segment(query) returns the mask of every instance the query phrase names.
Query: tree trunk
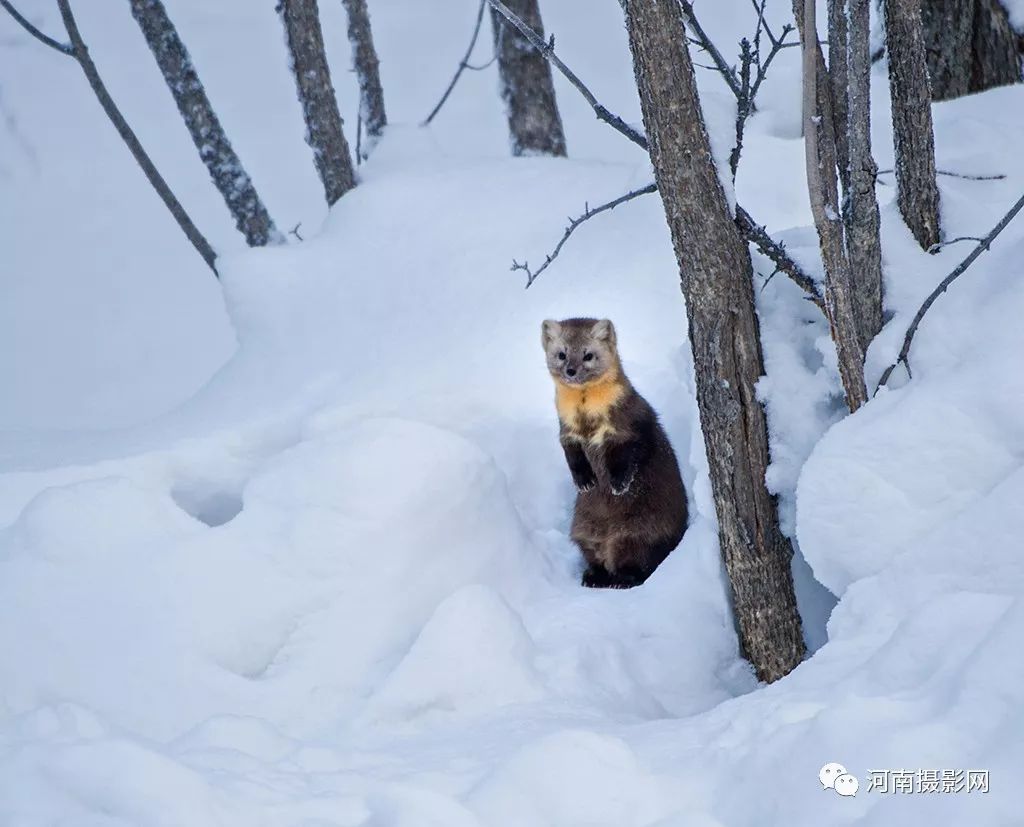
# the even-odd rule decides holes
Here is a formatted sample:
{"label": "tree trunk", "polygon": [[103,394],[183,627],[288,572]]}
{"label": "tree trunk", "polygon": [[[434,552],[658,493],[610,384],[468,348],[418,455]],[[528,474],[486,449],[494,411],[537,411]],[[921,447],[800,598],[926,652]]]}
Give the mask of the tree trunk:
{"label": "tree trunk", "polygon": [[[543,55],[533,48],[522,34],[492,7],[491,18],[499,71],[501,95],[506,107],[513,156],[538,155],[566,156],[566,146],[562,124],[556,101],[550,65]],[[505,0],[505,5],[531,28],[543,37],[543,25],[537,0]]]}
{"label": "tree trunk", "polygon": [[848,58],[848,31],[847,0],[828,0],[828,76],[830,88],[839,175],[844,195],[848,192],[850,183],[849,171],[850,159],[848,140],[848,80],[850,73]]}
{"label": "tree trunk", "polygon": [[769,456],[765,412],[756,397],[755,384],[764,372],[748,250],[734,223],[714,164],[700,105],[678,0],[627,0],[627,27],[653,165],[676,255],[687,310],[697,385],[697,398],[719,528],[720,543],[728,577],[741,648],[761,680],[774,681],[791,671],[806,654],[790,569],[792,549],[779,528],[776,503],[764,484]]}
{"label": "tree trunk", "polygon": [[1017,37],[1010,25],[1006,11],[998,0],[921,0],[921,15],[932,99],[945,100],[984,90],[996,86],[1020,82],[1021,76]]}
{"label": "tree trunk", "polygon": [[894,136],[897,201],[902,216],[921,247],[927,249],[940,241],[939,197],[936,179],[935,155],[930,92],[918,0],[885,0],[884,9]]}
{"label": "tree trunk", "polygon": [[803,96],[805,156],[810,203],[818,234],[825,275],[825,304],[833,341],[836,345],[839,369],[849,409],[852,413],[868,400],[863,371],[864,358],[859,336],[850,265],[845,245],[844,227],[839,210],[836,175],[836,151],[826,128],[827,121],[818,103],[820,83],[817,76],[820,50],[817,43],[815,0],[803,0],[802,50],[803,54]]}
{"label": "tree trunk", "polygon": [[348,16],[348,36],[353,52],[353,68],[357,76],[360,92],[360,112],[361,120],[369,140],[370,148],[380,136],[387,123],[382,86],[379,73],[379,62],[373,41],[372,32],[366,0],[342,0]]}
{"label": "tree trunk", "polygon": [[327,203],[331,205],[356,185],[349,148],[343,129],[324,47],[317,0],[281,0],[277,8],[283,21],[299,98],[307,128],[306,141],[313,151],[315,167],[323,184]]}
{"label": "tree trunk", "polygon": [[240,160],[231,145],[207,96],[186,48],[160,0],[130,0],[132,12],[156,60],[203,162],[235,221],[236,227],[244,235],[249,246],[264,246],[269,242],[280,243],[285,240],[277,230]]}
{"label": "tree trunk", "polygon": [[207,240],[195,225],[160,173],[111,97],[92,60],[87,46],[82,38],[68,0],[57,0],[57,4],[70,40],[70,53],[79,64],[106,115],[180,228],[211,270],[216,276],[216,254]]}
{"label": "tree trunk", "polygon": [[850,169],[849,182],[843,203],[847,246],[855,301],[860,347],[864,351],[882,328],[882,277],[879,210],[875,190],[877,167],[872,155],[870,121],[870,83],[871,65],[869,35],[870,0],[848,0],[849,5],[847,54],[848,78],[848,145]]}

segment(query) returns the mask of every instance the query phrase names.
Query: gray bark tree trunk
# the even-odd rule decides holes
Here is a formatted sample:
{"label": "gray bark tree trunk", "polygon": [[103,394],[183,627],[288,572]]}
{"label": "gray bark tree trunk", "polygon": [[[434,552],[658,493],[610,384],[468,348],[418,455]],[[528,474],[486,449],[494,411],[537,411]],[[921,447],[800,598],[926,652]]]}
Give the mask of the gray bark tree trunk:
{"label": "gray bark tree trunk", "polygon": [[712,157],[683,26],[683,17],[678,0],[629,0],[625,4],[628,34],[651,156],[678,264],[687,312],[696,377],[697,399],[718,520],[721,549],[729,582],[741,649],[761,680],[772,681],[784,676],[802,660],[805,650],[791,576],[791,546],[779,529],[776,503],[764,484],[769,455],[765,413],[756,396],[755,384],[764,372],[749,252],[734,223]]}
{"label": "gray bark tree trunk", "polygon": [[70,55],[78,62],[89,84],[106,115],[180,228],[211,270],[216,276],[216,254],[206,238],[195,225],[160,173],[111,97],[90,56],[88,47],[82,38],[68,0],[56,0],[71,43],[66,51],[60,44],[50,44]]}
{"label": "gray bark tree trunk", "polygon": [[379,71],[379,61],[374,44],[366,0],[343,0],[348,20],[348,36],[353,52],[353,68],[358,80],[360,92],[360,117],[369,139],[370,148],[383,132],[387,123],[382,86]]}
{"label": "gray bark tree trunk", "polygon": [[306,126],[306,141],[313,151],[315,166],[323,185],[328,205],[332,205],[349,190],[355,186],[355,178],[348,144],[343,131],[343,123],[339,111],[324,47],[317,0],[281,0],[277,8],[283,21],[294,76]]}
{"label": "gray bark tree trunk", "polygon": [[847,51],[848,85],[847,124],[848,128],[849,180],[843,203],[844,220],[861,349],[865,351],[882,326],[883,293],[879,212],[875,189],[877,166],[872,156],[870,117],[870,87],[871,61],[869,37],[869,0],[847,0],[849,10]]}
{"label": "gray bark tree trunk", "polygon": [[848,85],[851,68],[849,64],[848,21],[846,0],[828,0],[828,72],[839,175],[844,194],[848,191],[850,183],[850,158],[848,140]]}
{"label": "gray bark tree trunk", "polygon": [[[526,38],[497,11],[491,7],[490,12],[499,72],[501,96],[506,107],[513,156],[536,155],[566,156],[566,146],[563,128],[556,101],[550,65],[543,55],[533,48]],[[533,30],[543,37],[543,27],[538,0],[505,0],[505,5]]]}
{"label": "gray bark tree trunk", "polygon": [[280,243],[285,240],[277,229],[225,133],[200,80],[186,48],[160,0],[130,0],[131,10],[154,56],[200,156],[232,216],[239,231],[244,235],[249,246],[263,246],[269,242]]}
{"label": "gray bark tree trunk", "polygon": [[997,86],[1021,82],[1021,73],[1017,36],[1009,23],[1008,15],[999,0],[921,0],[921,17],[933,100],[951,99]]}
{"label": "gray bark tree trunk", "polygon": [[885,0],[884,9],[895,153],[895,171],[897,183],[897,202],[904,220],[922,248],[927,249],[940,241],[939,196],[936,179],[935,154],[929,83],[919,6],[919,0]]}
{"label": "gray bark tree trunk", "polygon": [[840,213],[836,175],[836,148],[827,128],[828,120],[820,104],[822,85],[818,76],[820,49],[817,42],[815,0],[803,0],[802,48],[803,54],[803,96],[805,156],[810,203],[818,234],[825,275],[825,304],[833,341],[836,345],[839,369],[849,409],[854,412],[867,401],[863,367],[864,361],[858,328],[851,271],[845,243],[844,225]]}

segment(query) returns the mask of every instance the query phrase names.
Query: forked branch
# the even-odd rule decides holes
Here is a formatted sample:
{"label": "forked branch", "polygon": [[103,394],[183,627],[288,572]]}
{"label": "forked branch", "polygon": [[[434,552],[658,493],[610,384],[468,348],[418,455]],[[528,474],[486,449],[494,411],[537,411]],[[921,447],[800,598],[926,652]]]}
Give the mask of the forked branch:
{"label": "forked branch", "polygon": [[571,217],[563,235],[551,253],[546,255],[544,263],[535,271],[530,269],[527,262],[519,263],[514,260],[511,269],[525,272],[527,276],[526,288],[529,288],[536,279],[558,256],[563,246],[579,226],[596,215],[613,209],[617,206],[645,194],[657,192],[657,184],[653,182],[644,187],[634,190],[592,209],[587,204],[583,213],[575,218]]}
{"label": "forked branch", "polygon": [[24,28],[34,37],[50,47],[73,58],[81,67],[102,108],[151,184],[181,229],[208,266],[217,275],[215,264],[216,254],[206,239],[192,221],[142,146],[139,140],[116,105],[103,82],[82,38],[68,0],[56,0],[70,40],[70,44],[63,44],[45,35],[20,14],[8,0],[0,0],[0,4]]}
{"label": "forked branch", "polygon": [[923,318],[932,305],[949,287],[955,280],[961,276],[980,255],[984,251],[988,250],[992,242],[1024,207],[1024,194],[1014,205],[958,266],[948,276],[947,275],[924,301],[915,315],[905,335],[904,340],[896,361],[887,367],[876,386],[875,393],[888,382],[895,368],[902,362],[909,377],[913,378],[909,361],[909,355],[911,344]]}
{"label": "forked branch", "polygon": [[[486,1],[522,33],[525,38],[575,87],[594,110],[598,118],[610,125],[646,152],[649,148],[647,138],[601,104],[589,89],[555,53],[553,35],[549,42],[543,39],[499,0]],[[772,240],[769,234],[741,206],[737,205],[735,220],[743,238],[754,245],[800,286],[819,307],[823,307],[823,301],[814,282],[789,256],[782,245]],[[582,223],[595,215],[645,194],[657,191],[653,184],[619,197],[592,210],[587,208],[579,218],[570,220],[569,225],[553,251],[546,255],[544,264],[535,271],[530,270],[526,263],[513,262],[512,270],[521,270],[527,273],[527,287],[532,284],[557,256],[568,239]],[[792,27],[788,27],[778,38],[769,33],[774,53],[788,45],[783,42]],[[755,79],[752,88],[756,89],[764,79],[759,70],[759,79]],[[768,33],[762,14],[758,24]],[[762,69],[768,68],[766,59]]]}

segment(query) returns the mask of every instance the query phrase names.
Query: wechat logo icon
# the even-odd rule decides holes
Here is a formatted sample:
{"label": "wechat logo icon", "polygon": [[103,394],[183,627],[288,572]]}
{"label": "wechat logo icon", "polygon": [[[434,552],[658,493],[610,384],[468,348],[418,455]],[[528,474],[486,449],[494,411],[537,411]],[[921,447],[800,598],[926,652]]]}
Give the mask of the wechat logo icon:
{"label": "wechat logo icon", "polygon": [[819,772],[819,780],[822,785],[823,789],[830,789],[844,797],[850,797],[855,796],[859,788],[859,782],[856,776],[849,773],[843,765],[833,762],[825,764]]}

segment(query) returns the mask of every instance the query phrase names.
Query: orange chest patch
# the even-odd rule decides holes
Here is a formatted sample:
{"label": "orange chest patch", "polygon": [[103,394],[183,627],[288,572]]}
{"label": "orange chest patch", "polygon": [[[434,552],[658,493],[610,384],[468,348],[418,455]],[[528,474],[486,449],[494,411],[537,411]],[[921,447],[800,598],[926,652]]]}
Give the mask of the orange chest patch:
{"label": "orange chest patch", "polygon": [[622,398],[624,391],[622,385],[614,381],[606,381],[587,386],[571,386],[556,382],[556,406],[559,418],[568,429],[586,440],[599,442],[614,431],[610,421],[611,408]]}

